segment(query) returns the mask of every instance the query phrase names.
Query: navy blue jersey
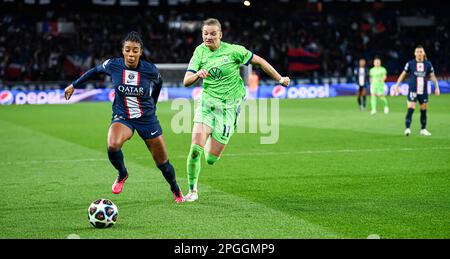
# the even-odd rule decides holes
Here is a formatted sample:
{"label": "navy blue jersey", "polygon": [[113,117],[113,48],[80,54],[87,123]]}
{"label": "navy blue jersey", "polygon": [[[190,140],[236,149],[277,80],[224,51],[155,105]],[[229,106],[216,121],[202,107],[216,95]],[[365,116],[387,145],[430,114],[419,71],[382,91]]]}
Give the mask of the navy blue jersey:
{"label": "navy blue jersey", "polygon": [[359,87],[367,87],[369,84],[369,72],[367,68],[365,67],[359,67],[354,69],[354,74],[356,78],[356,82]]}
{"label": "navy blue jersey", "polygon": [[110,75],[115,91],[115,98],[113,104],[113,118],[135,119],[140,118],[150,121],[157,121],[155,114],[156,110],[156,104],[162,85],[162,79],[158,70],[154,64],[144,61],[139,61],[137,69],[131,69],[126,66],[123,58],[113,58],[107,60],[103,63],[85,73],[82,77],[72,83],[75,88],[84,82],[93,75],[99,73],[104,73]]}
{"label": "navy blue jersey", "polygon": [[405,65],[404,71],[409,74],[409,92],[416,93],[419,95],[427,95],[428,93],[427,88],[427,84],[426,84],[428,76],[432,73],[435,73],[432,64],[428,61],[418,62],[414,59],[410,61]]}

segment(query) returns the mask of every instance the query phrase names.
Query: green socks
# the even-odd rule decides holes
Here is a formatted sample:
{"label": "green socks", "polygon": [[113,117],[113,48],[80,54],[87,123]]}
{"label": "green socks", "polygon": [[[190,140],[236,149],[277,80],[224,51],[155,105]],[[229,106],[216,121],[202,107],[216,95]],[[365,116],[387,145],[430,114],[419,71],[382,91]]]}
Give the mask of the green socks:
{"label": "green socks", "polygon": [[377,100],[376,98],[378,97],[374,96],[371,96],[371,107],[372,111],[376,111]]}
{"label": "green socks", "polygon": [[187,160],[187,164],[188,182],[190,190],[197,190],[197,185],[201,167],[201,158],[204,151],[204,148],[198,145],[194,144],[192,144],[190,150]]}
{"label": "green socks", "polygon": [[214,155],[210,154],[206,152],[205,151],[205,156],[206,162],[210,165],[212,165],[219,160],[220,157],[218,157]]}
{"label": "green socks", "polygon": [[[371,107],[372,111],[376,111],[377,101],[377,97],[375,96],[371,96]],[[388,108],[388,102],[386,97],[384,96],[380,97],[379,97],[383,104],[385,108]]]}
{"label": "green socks", "polygon": [[385,109],[386,108],[388,107],[388,103],[387,98],[383,96],[384,97],[380,97],[381,100],[384,105]]}
{"label": "green socks", "polygon": [[189,189],[192,190],[197,190],[197,185],[200,172],[201,168],[201,158],[204,152],[206,162],[210,165],[212,165],[219,160],[220,157],[210,154],[204,151],[204,148],[196,144],[191,144],[191,146],[189,154],[187,160],[187,172]]}

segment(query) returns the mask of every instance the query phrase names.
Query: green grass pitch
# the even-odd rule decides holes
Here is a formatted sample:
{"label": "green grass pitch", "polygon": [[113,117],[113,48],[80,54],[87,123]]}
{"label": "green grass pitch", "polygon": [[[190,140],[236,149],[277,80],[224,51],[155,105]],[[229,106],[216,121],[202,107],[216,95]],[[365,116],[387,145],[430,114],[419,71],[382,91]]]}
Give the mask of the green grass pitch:
{"label": "green grass pitch", "polygon": [[[411,137],[403,137],[406,102],[404,97],[390,98],[391,112],[388,116],[380,112],[374,116],[358,111],[355,97],[280,101],[280,135],[278,143],[271,145],[260,145],[260,137],[264,134],[235,134],[217,165],[207,166],[203,159],[199,185],[200,197],[198,203],[174,204],[167,184],[154,164],[148,151],[137,134],[123,147],[126,163],[130,176],[121,195],[113,195],[110,187],[117,174],[107,160],[106,139],[111,113],[111,103],[82,103],[73,105],[11,106],[0,107],[0,238],[65,238],[71,234],[79,235],[81,239],[98,238],[358,238],[366,238],[373,233],[383,238],[450,238],[450,95],[437,97],[431,96],[428,118],[431,137],[419,137],[419,109],[414,113]],[[185,193],[187,185],[185,165],[191,138],[190,134],[174,134],[169,125],[175,112],[170,109],[170,102],[158,103],[158,116],[163,128],[170,159],[175,168],[180,185]],[[97,198],[110,198],[119,206],[119,219],[114,227],[107,229],[95,229],[87,222],[87,207]]]}

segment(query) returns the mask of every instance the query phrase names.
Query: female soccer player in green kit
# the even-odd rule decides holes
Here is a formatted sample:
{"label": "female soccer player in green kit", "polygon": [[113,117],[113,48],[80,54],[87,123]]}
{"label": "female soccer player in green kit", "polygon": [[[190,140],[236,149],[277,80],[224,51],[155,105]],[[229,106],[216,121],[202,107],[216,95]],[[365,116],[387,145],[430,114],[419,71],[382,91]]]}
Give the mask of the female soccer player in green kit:
{"label": "female soccer player in green kit", "polygon": [[384,113],[387,114],[389,113],[388,101],[387,100],[384,93],[385,91],[385,81],[387,77],[387,71],[381,64],[381,58],[374,58],[374,67],[370,69],[370,80],[371,102],[371,115],[376,114],[377,96],[383,102],[384,106]]}
{"label": "female soccer player in green kit", "polygon": [[205,155],[206,162],[211,165],[219,159],[225,147],[235,130],[241,104],[245,97],[246,91],[243,80],[239,73],[241,64],[246,65],[250,64],[260,66],[264,72],[284,86],[288,86],[290,82],[289,77],[282,77],[267,61],[251,52],[242,46],[227,43],[221,41],[222,36],[221,25],[217,19],[210,18],[204,21],[202,28],[203,43],[196,48],[184,78],[183,83],[186,87],[190,86],[198,80],[203,78],[203,94],[195,113],[191,147],[187,159],[187,167],[189,192],[185,197],[185,201],[195,201],[199,198],[197,185],[201,167],[201,155]]}

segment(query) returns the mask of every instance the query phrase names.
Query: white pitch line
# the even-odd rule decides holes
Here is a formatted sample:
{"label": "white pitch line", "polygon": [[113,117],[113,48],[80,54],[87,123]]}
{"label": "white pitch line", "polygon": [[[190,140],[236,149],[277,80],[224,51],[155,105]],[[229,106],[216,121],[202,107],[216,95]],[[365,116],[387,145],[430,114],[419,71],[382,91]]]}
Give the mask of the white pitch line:
{"label": "white pitch line", "polygon": [[[443,150],[450,150],[450,147],[432,147],[430,148],[402,148],[392,149],[388,148],[382,149],[352,149],[330,150],[313,150],[295,151],[273,152],[249,153],[232,153],[230,154],[226,153],[221,156],[231,157],[250,156],[263,156],[284,155],[307,154],[341,153],[377,152],[390,152],[413,151],[420,151]],[[17,161],[12,161],[0,162],[0,165],[17,165],[28,164],[51,163],[64,163],[93,162],[106,161],[109,159],[103,158],[87,158],[85,159],[81,159],[41,160]],[[152,159],[150,153],[148,156],[136,157],[132,158],[139,160],[148,159]],[[187,155],[178,155],[177,158],[185,158]]]}
{"label": "white pitch line", "polygon": [[255,156],[276,155],[280,155],[303,154],[311,154],[334,153],[344,153],[375,152],[383,152],[406,151],[419,151],[442,150],[450,150],[450,147],[436,147],[432,148],[410,148],[388,149],[390,148],[384,149],[353,149],[331,150],[311,150],[299,151],[273,152],[255,153],[227,154],[223,154],[223,156]]}
{"label": "white pitch line", "polygon": [[59,163],[78,162],[93,162],[102,161],[106,161],[109,159],[93,158],[91,159],[75,159],[69,160],[71,159],[52,160],[36,160],[20,161],[16,161],[0,162],[0,165],[13,165],[30,164],[49,163]]}

